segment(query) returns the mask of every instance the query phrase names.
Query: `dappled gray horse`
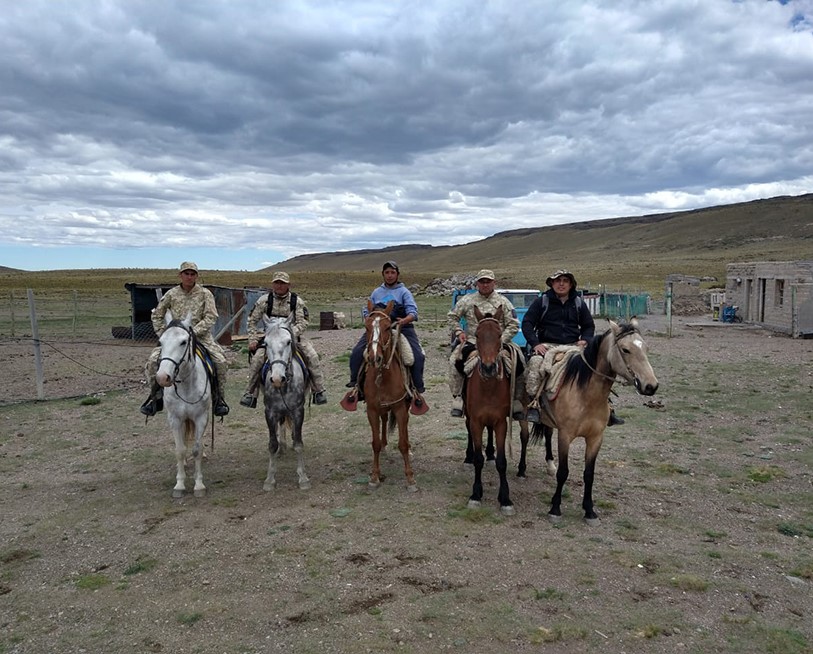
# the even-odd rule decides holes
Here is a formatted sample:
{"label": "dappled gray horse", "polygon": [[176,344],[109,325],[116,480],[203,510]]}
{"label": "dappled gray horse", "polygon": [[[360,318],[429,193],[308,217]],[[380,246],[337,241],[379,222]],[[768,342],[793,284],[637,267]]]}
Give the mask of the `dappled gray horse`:
{"label": "dappled gray horse", "polygon": [[310,489],[310,482],[305,472],[302,436],[306,390],[308,382],[306,365],[297,351],[296,342],[291,325],[290,318],[264,317],[266,356],[268,361],[263,370],[265,416],[269,432],[269,459],[268,470],[263,489],[269,491],[275,488],[277,461],[281,451],[280,442],[286,432],[290,435],[293,448],[297,455],[297,470],[299,489]]}

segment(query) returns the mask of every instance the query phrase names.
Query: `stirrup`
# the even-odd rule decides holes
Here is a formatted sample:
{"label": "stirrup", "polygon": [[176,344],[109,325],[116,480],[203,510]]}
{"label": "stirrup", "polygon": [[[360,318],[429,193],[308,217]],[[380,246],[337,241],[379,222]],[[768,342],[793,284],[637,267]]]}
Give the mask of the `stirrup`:
{"label": "stirrup", "polygon": [[250,408],[257,408],[257,397],[249,393],[243,395],[240,401],[240,405]]}
{"label": "stirrup", "polygon": [[214,415],[218,417],[222,417],[228,414],[230,410],[227,404],[222,399],[215,404],[213,411]]}
{"label": "stirrup", "polygon": [[527,422],[530,422],[538,425],[541,421],[541,417],[540,413],[538,409],[534,407],[528,407],[525,418]]}
{"label": "stirrup", "polygon": [[321,390],[313,393],[313,403],[317,405],[322,405],[327,404],[327,396],[325,390]]}

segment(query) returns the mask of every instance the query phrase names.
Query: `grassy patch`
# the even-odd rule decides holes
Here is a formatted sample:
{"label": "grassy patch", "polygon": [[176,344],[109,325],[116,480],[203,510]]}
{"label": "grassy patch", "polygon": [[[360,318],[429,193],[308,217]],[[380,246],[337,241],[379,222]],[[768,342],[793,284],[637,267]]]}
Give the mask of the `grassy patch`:
{"label": "grassy patch", "polygon": [[106,575],[100,574],[87,574],[79,577],[75,582],[75,586],[80,589],[87,590],[97,590],[110,584],[111,580]]}
{"label": "grassy patch", "polygon": [[191,626],[203,619],[203,614],[199,612],[193,612],[191,613],[181,613],[176,616],[177,622],[183,625]]}
{"label": "grassy patch", "polygon": [[138,558],[135,563],[131,564],[124,570],[123,575],[128,576],[151,571],[156,567],[158,563],[157,559],[147,558],[144,559]]}
{"label": "grassy patch", "polygon": [[775,480],[784,478],[785,474],[784,470],[776,466],[768,465],[763,466],[751,467],[747,470],[748,478],[753,482],[760,483],[766,483]]}
{"label": "grassy patch", "polygon": [[684,591],[703,592],[707,590],[709,586],[709,582],[695,575],[687,574],[679,575],[670,578],[669,583],[674,587]]}

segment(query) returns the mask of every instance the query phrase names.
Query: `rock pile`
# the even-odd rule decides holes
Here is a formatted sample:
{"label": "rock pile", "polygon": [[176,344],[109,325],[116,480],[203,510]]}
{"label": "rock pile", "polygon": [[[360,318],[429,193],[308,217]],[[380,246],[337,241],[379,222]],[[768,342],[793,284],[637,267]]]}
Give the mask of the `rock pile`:
{"label": "rock pile", "polygon": [[418,291],[421,295],[436,296],[450,296],[455,289],[466,289],[475,288],[476,277],[476,273],[470,273],[466,274],[456,274],[446,278],[435,278],[423,289]]}

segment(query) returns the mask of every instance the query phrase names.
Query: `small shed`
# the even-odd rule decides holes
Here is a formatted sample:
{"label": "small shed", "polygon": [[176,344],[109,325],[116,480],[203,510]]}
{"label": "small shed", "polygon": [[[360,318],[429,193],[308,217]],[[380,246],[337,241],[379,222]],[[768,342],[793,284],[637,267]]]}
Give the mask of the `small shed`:
{"label": "small shed", "polygon": [[756,324],[772,330],[803,338],[813,337],[813,260],[787,262],[748,262],[727,264],[726,299],[728,305],[736,306],[738,315],[747,323]]}
{"label": "small shed", "polygon": [[[230,345],[234,337],[247,335],[247,316],[257,299],[267,290],[259,289],[233,288],[209,285],[203,285],[213,293],[219,317],[213,329],[213,334],[216,340],[223,345]],[[114,328],[114,336],[132,338],[136,340],[155,339],[156,335],[152,327],[151,314],[163,294],[177,284],[148,284],[126,283],[125,288],[130,292],[131,304],[131,328]]]}

